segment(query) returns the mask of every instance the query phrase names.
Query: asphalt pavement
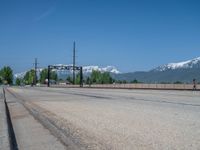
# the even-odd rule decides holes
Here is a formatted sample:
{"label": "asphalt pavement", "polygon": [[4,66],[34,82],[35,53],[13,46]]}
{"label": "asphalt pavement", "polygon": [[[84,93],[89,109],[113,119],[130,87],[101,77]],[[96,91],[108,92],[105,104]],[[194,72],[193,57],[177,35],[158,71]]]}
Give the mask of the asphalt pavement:
{"label": "asphalt pavement", "polygon": [[[196,150],[200,149],[200,92],[186,91],[133,90],[113,89],[97,89],[65,88],[41,88],[9,88],[8,90],[12,93],[9,97],[14,98],[29,111],[38,121],[69,149],[72,144],[71,149],[110,149],[121,150],[146,149],[150,150],[157,149],[192,149]],[[16,121],[15,126],[16,134],[21,134],[20,123]],[[38,137],[42,137],[44,133],[36,130]],[[34,131],[28,131],[30,135]],[[55,127],[52,129],[51,123]],[[22,108],[17,109],[22,111]]]}

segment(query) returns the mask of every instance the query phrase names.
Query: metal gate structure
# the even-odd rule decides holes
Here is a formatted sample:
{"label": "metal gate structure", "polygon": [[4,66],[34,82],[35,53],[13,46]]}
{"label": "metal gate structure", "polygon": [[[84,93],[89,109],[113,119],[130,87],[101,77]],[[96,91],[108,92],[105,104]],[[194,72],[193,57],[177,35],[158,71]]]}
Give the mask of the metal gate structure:
{"label": "metal gate structure", "polygon": [[[79,66],[75,66],[61,65],[49,65],[48,68],[48,84],[47,84],[49,88],[50,86],[50,79],[51,71],[52,69],[59,70],[73,70],[73,72],[76,70],[78,70],[80,74],[80,87],[83,87],[83,77],[82,66],[77,67]],[[73,84],[75,84],[75,76],[73,76]]]}

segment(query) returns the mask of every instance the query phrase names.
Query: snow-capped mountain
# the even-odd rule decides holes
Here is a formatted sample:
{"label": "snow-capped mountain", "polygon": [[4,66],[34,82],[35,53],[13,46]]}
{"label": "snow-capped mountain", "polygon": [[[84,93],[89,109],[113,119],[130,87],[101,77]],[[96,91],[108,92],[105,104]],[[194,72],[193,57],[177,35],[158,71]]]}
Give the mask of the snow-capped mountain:
{"label": "snow-capped mountain", "polygon": [[162,65],[156,68],[149,71],[142,71],[134,72],[119,74],[114,74],[114,78],[117,80],[121,80],[132,81],[136,79],[141,82],[148,83],[174,83],[178,81],[180,82],[187,83],[192,83],[193,79],[196,79],[197,82],[200,82],[200,57],[198,57],[190,60],[176,63],[171,63],[164,65]]}
{"label": "snow-capped mountain", "polygon": [[20,79],[24,77],[27,71],[23,72],[14,74],[14,78],[20,78]]}
{"label": "snow-capped mountain", "polygon": [[158,68],[153,69],[153,71],[164,71],[168,70],[183,69],[187,69],[196,68],[200,68],[200,57],[196,57],[198,58],[194,58],[194,59],[181,62],[175,63],[171,63],[157,67]]}
{"label": "snow-capped mountain", "polygon": [[91,70],[96,70],[102,72],[108,72],[117,74],[120,73],[117,69],[116,67],[112,66],[102,67],[102,68],[98,66],[84,66],[83,69],[83,73],[90,73],[93,71]]}
{"label": "snow-capped mountain", "polygon": [[[24,72],[14,74],[14,78],[17,79],[15,78],[20,78],[20,79],[24,77],[27,72],[28,71],[24,71]],[[45,68],[38,68],[37,70],[37,74],[39,77],[40,72]]]}
{"label": "snow-capped mountain", "polygon": [[[112,66],[101,67],[97,66],[83,66],[83,74],[88,74],[92,73],[92,70],[96,70],[102,72],[108,72],[116,74],[119,74],[120,72],[116,67]],[[59,77],[59,75],[68,74],[72,73],[72,70],[54,70],[52,71],[56,71],[58,75]],[[27,71],[21,73],[17,73],[13,76],[16,78],[23,78],[25,75]],[[72,65],[56,64],[54,65],[59,66],[62,68],[62,66],[72,66]],[[41,69],[38,69],[37,73],[38,71],[38,73],[42,71],[45,68],[39,68]]]}

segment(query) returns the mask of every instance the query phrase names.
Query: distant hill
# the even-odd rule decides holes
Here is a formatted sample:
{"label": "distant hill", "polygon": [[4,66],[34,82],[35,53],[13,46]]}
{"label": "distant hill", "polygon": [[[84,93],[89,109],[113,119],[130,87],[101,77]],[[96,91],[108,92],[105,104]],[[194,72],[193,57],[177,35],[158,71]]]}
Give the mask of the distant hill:
{"label": "distant hill", "polygon": [[165,65],[159,66],[149,71],[145,72],[137,72],[118,74],[112,74],[113,77],[118,80],[122,80],[131,81],[135,79],[136,79],[139,81],[147,83],[155,83],[168,82],[172,83],[178,81],[180,81],[186,83],[191,83],[194,77],[199,83],[200,81],[200,57],[194,59],[182,62],[174,63],[170,63]]}

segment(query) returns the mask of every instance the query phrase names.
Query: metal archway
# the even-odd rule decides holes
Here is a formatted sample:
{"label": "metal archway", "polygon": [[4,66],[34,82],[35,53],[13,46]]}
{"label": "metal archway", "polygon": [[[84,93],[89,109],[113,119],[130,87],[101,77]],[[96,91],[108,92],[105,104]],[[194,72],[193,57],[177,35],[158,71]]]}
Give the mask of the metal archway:
{"label": "metal archway", "polygon": [[[49,88],[50,86],[50,74],[52,69],[61,70],[78,70],[80,73],[80,87],[83,87],[83,77],[82,66],[77,67],[79,66],[75,66],[61,65],[49,65],[48,68],[48,84],[47,84]],[[75,84],[75,80],[73,78],[73,84]]]}

